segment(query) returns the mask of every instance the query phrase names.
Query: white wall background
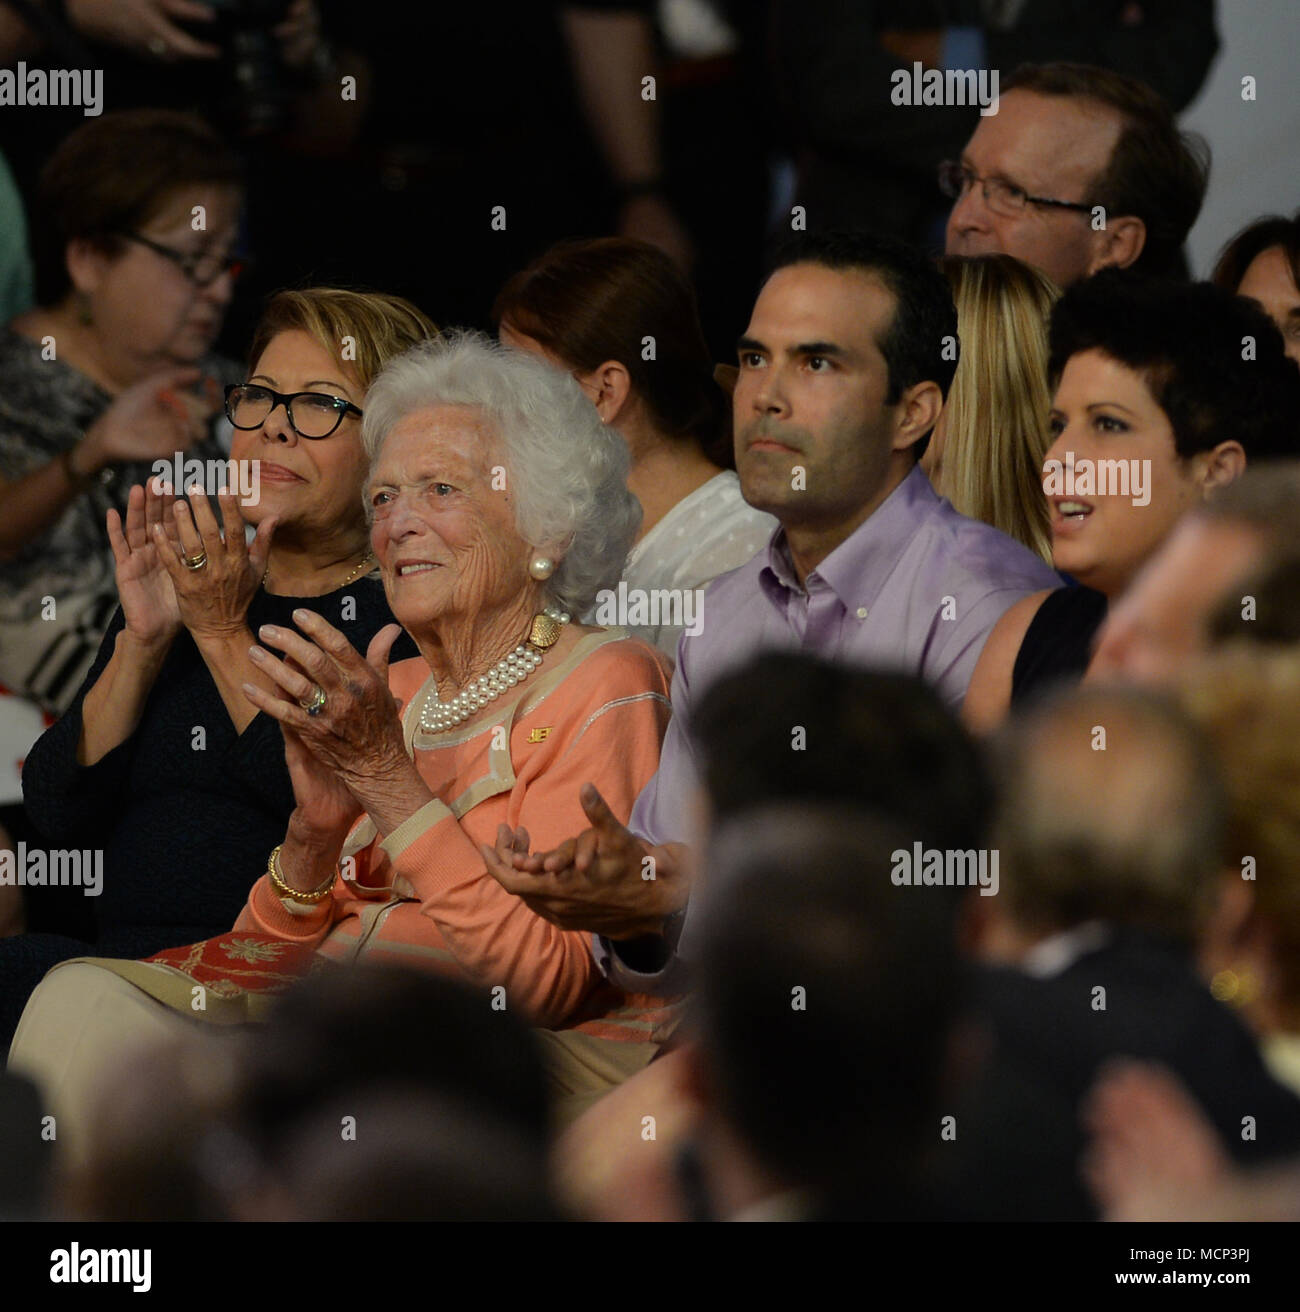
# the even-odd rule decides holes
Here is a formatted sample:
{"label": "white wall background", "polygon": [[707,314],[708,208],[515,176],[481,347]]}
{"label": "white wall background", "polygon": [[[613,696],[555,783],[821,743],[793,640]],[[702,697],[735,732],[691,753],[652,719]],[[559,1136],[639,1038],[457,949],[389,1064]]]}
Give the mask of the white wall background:
{"label": "white wall background", "polygon": [[[1300,0],[1218,0],[1219,52],[1200,94],[1181,118],[1183,127],[1202,133],[1212,149],[1211,177],[1205,204],[1189,239],[1189,253],[1194,276],[1208,276],[1218,251],[1237,230],[1264,213],[1294,214],[1300,204]],[[1241,100],[1241,79],[1247,75],[1256,78],[1256,101]]]}

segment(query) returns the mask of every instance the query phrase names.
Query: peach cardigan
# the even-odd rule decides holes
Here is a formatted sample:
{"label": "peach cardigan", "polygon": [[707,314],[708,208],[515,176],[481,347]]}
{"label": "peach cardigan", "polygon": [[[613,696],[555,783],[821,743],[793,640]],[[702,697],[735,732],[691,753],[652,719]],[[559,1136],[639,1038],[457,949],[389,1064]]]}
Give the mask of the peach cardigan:
{"label": "peach cardigan", "polygon": [[498,704],[494,715],[469,728],[427,736],[417,722],[433,680],[422,657],[402,661],[390,668],[390,686],[400,705],[407,748],[435,798],[380,842],[370,817],[362,816],[348,836],[332,896],[315,906],[282,900],[261,877],[235,927],[318,948],[322,955],[344,963],[361,957],[458,974],[485,988],[503,987],[497,998],[536,1025],[557,1028],[577,1025],[606,1037],[648,1041],[664,1017],[657,1003],[618,993],[605,983],[592,955],[589,934],[558,929],[503,889],[487,872],[476,844],[494,842],[499,823],[527,827],[534,850],[546,850],[589,826],[577,797],[584,782],[594,782],[616,815],[624,817],[655,771],[670,713],[669,678],[663,655],[616,628],[585,635],[559,666],[541,669]]}

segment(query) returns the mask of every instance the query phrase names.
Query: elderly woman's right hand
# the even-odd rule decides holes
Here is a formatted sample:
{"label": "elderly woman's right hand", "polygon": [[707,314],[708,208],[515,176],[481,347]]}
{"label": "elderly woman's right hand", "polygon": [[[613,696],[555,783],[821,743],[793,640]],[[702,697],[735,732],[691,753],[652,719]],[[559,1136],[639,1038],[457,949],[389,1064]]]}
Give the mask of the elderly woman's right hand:
{"label": "elderly woman's right hand", "polygon": [[204,378],[201,395],[189,390],[203,375],[194,367],[179,367],[154,373],[122,392],[88,430],[80,446],[78,464],[89,472],[114,462],[167,460],[169,464],[176,453],[187,449],[205,435],[207,421],[220,409],[220,392],[213,380]]}
{"label": "elderly woman's right hand", "polygon": [[111,508],[107,514],[107,530],[115,561],[116,582],[125,620],[126,631],[144,647],[157,647],[169,644],[180,626],[180,615],[175,591],[152,534],[154,524],[169,523],[174,495],[156,485],[158,480],[152,480],[147,487],[133,486],[129,492],[125,529],[117,511]]}
{"label": "elderly woman's right hand", "polygon": [[345,836],[362,812],[362,808],[336,773],[308,748],[299,734],[287,724],[281,723],[285,746],[285,758],[294,791],[296,806],[292,819],[294,828],[299,834],[312,836],[322,846],[332,844],[340,847]]}
{"label": "elderly woman's right hand", "polygon": [[283,660],[261,646],[250,647],[250,658],[277,686],[280,698],[248,682],[242,686],[246,697],[256,707],[296,733],[327,774],[348,791],[385,836],[434,798],[405,748],[402,724],[388,681],[389,651],[402,629],[393,623],[373,636],[363,659],[343,634],[316,612],[300,609],[292,615],[302,634],[266,624],[257,631],[261,641],[284,652]]}

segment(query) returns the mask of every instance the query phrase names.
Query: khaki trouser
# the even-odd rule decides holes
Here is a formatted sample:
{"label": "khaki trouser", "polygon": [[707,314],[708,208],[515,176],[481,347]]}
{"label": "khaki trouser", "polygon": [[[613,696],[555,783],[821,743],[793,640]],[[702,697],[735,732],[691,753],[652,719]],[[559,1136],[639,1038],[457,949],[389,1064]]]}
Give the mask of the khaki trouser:
{"label": "khaki trouser", "polygon": [[[71,1167],[85,1162],[97,1106],[105,1088],[145,1048],[197,1034],[220,1035],[242,1027],[205,1024],[172,1010],[114,972],[90,963],[72,962],[52,970],[35,990],[20,1020],[9,1055],[10,1068],[35,1082],[49,1114],[54,1116],[59,1159]],[[557,1128],[564,1127],[604,1095],[650,1063],[659,1045],[601,1039],[576,1031],[537,1030],[547,1082],[554,1097]]]}
{"label": "khaki trouser", "polygon": [[21,1017],[9,1054],[9,1068],[30,1078],[39,1088],[47,1113],[54,1116],[59,1162],[72,1167],[85,1163],[96,1108],[106,1086],[141,1049],[193,1033],[199,1024],[176,1013],[114,973],[87,963],[74,962],[52,970],[33,993]]}

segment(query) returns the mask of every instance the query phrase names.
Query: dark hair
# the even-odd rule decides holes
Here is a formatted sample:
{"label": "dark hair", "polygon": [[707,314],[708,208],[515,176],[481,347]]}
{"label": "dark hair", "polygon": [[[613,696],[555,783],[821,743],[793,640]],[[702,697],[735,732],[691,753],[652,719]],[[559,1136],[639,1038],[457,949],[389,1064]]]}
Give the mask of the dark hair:
{"label": "dark hair", "polygon": [[776,801],[840,801],[871,807],[891,817],[911,836],[937,847],[966,849],[981,846],[994,799],[981,750],[930,686],[909,674],[856,668],[793,653],[770,651],[712,682],[693,712],[689,729],[698,751],[710,805],[719,819]]}
{"label": "dark hair", "polygon": [[1281,249],[1287,262],[1293,282],[1300,289],[1300,210],[1295,217],[1288,219],[1281,216],[1268,216],[1258,219],[1235,235],[1224,248],[1216,263],[1211,279],[1216,285],[1234,293],[1238,291],[1240,285],[1251,263],[1262,253],[1275,247]]}
{"label": "dark hair", "polygon": [[1002,83],[1002,94],[1021,89],[1045,96],[1084,98],[1109,106],[1122,116],[1122,127],[1108,163],[1090,185],[1087,203],[1104,206],[1108,215],[1140,217],[1146,228],[1145,245],[1133,267],[1151,275],[1177,277],[1183,273],[1182,246],[1201,209],[1209,179],[1209,147],[1200,136],[1180,131],[1168,101],[1146,83],[1112,70],[1079,63],[1053,62],[1020,66]]}
{"label": "dark hair", "polygon": [[813,1190],[824,1210],[895,1218],[915,1201],[918,1166],[929,1138],[959,992],[953,922],[936,888],[893,886],[891,853],[911,845],[910,837],[874,812],[846,806],[808,805],[751,811],[716,830],[708,853],[709,884],[701,896],[695,1010],[709,1089],[721,1113],[759,1161],[783,1183]]}
{"label": "dark hair", "polygon": [[[282,1212],[270,1218],[351,1223],[373,1221],[552,1221],[564,1219],[549,1198],[544,1145],[478,1108],[399,1084],[367,1088],[361,1103],[355,1093],[342,1094],[292,1126],[279,1150],[274,1174]],[[350,1116],[358,1126],[357,1140],[347,1140],[339,1130]]]}
{"label": "dark hair", "polygon": [[271,1161],[288,1132],[326,1104],[350,1094],[363,1099],[369,1089],[396,1086],[451,1100],[540,1143],[547,1132],[547,1106],[541,1065],[524,1022],[489,1008],[486,995],[456,982],[407,968],[359,966],[325,973],[294,988],[279,999],[267,1022],[251,1039],[236,1100],[249,1140]]}
{"label": "dark hair", "polygon": [[[71,1174],[60,1201],[76,1218],[91,1220],[247,1220],[251,1184],[274,1179],[276,1219],[553,1219],[544,1176],[548,1112],[541,1062],[531,1033],[516,1015],[492,1009],[486,993],[421,971],[363,964],[344,968],[332,964],[275,1000],[265,1025],[244,1026],[226,1043],[193,1033],[185,1043],[156,1047],[112,1075],[105,1095],[94,1108],[88,1160]],[[355,1138],[339,1134],[345,1116],[355,1117]]]}
{"label": "dark hair", "polygon": [[[492,307],[492,321],[530,337],[578,371],[588,372],[613,359],[627,368],[634,389],[659,429],[672,438],[692,438],[716,464],[733,467],[728,399],[713,379],[713,363],[706,346],[691,285],[667,254],[646,242],[617,237],[559,242],[505,283]],[[653,358],[645,359],[647,337],[653,338]]]}
{"label": "dark hair", "polygon": [[[1183,284],[1146,279],[1128,270],[1107,269],[1070,287],[1054,308],[1051,319],[1049,370],[1055,387],[1070,356],[1093,349],[1140,373],[1172,426],[1178,456],[1185,458],[1232,439],[1239,441],[1249,461],[1293,455],[1300,451],[1300,369],[1285,353],[1283,340],[1276,326],[1258,306],[1209,283]],[[1253,359],[1243,359],[1243,338],[1254,339]]]}
{"label": "dark hair", "polygon": [[35,193],[31,227],[37,303],[48,307],[61,301],[72,287],[66,269],[67,246],[75,239],[89,240],[110,254],[121,248],[119,234],[145,226],[177,190],[204,184],[243,188],[241,163],[215,130],[197,115],[161,109],[138,109],[105,114],[78,127],[62,141],[40,173]]}
{"label": "dark hair", "polygon": [[896,403],[904,391],[923,381],[935,381],[946,398],[956,367],[956,350],[945,350],[945,339],[958,340],[957,316],[951,289],[932,261],[910,245],[859,229],[837,229],[814,233],[792,233],[776,248],[767,267],[767,278],[781,268],[807,262],[838,271],[859,271],[880,280],[895,298],[895,313],[883,338],[877,344],[888,367],[888,404]]}

